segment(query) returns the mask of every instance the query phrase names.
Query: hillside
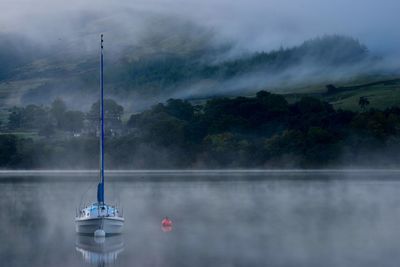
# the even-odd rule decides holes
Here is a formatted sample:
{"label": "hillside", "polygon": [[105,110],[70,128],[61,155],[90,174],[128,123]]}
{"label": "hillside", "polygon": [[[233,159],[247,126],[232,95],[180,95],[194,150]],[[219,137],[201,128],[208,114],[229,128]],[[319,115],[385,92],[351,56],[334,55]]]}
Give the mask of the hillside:
{"label": "hillside", "polygon": [[[334,84],[340,87],[346,87],[354,83],[363,84],[396,78],[396,70],[389,71],[380,69],[383,59],[373,56],[364,45],[353,38],[333,35],[309,40],[298,46],[266,52],[245,53],[232,55],[229,46],[212,46],[207,44],[186,46],[182,50],[179,44],[172,49],[165,49],[158,51],[156,47],[126,47],[117,53],[106,54],[106,80],[107,95],[117,100],[129,110],[141,110],[151,105],[169,98],[206,99],[219,96],[251,95],[261,89],[288,95],[316,93],[336,106],[351,107],[358,96],[365,95],[379,99],[379,106],[392,105],[392,94],[397,94],[398,83],[386,87],[385,82],[366,87],[361,86],[329,95],[324,95],[327,84]],[[0,73],[0,103],[2,108],[6,109],[14,105],[39,104],[48,104],[58,97],[62,97],[71,107],[87,110],[96,97],[98,82],[98,62],[97,55],[92,53],[84,54],[67,50],[44,51],[38,44],[15,46],[15,37],[2,38],[0,57],[3,63]]]}

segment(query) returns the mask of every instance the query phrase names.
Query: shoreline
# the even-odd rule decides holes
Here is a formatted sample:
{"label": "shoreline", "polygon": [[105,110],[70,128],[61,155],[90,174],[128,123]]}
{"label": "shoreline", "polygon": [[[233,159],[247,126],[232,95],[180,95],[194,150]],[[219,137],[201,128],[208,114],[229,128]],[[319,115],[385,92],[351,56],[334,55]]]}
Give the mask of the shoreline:
{"label": "shoreline", "polygon": [[[314,174],[344,173],[363,174],[381,174],[390,173],[395,174],[400,173],[400,169],[384,169],[378,168],[364,169],[358,168],[356,169],[190,169],[171,169],[149,170],[144,169],[132,170],[106,170],[105,173],[109,175],[133,175],[131,176],[140,175],[224,175],[245,174],[249,175],[256,174],[307,174],[305,173]],[[0,176],[31,176],[44,175],[42,176],[53,175],[59,176],[68,175],[91,175],[95,176],[100,172],[97,170],[73,170],[65,169],[61,170],[43,169],[37,169],[35,170],[0,170]]]}

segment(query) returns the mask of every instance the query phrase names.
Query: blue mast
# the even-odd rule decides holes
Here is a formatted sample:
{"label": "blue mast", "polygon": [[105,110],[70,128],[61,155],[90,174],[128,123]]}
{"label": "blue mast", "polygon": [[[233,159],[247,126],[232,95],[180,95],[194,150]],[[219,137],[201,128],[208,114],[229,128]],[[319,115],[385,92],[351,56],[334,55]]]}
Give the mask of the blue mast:
{"label": "blue mast", "polygon": [[103,34],[101,34],[101,48],[100,69],[100,123],[100,167],[100,178],[101,182],[98,184],[97,199],[98,203],[104,203],[104,89],[103,68]]}

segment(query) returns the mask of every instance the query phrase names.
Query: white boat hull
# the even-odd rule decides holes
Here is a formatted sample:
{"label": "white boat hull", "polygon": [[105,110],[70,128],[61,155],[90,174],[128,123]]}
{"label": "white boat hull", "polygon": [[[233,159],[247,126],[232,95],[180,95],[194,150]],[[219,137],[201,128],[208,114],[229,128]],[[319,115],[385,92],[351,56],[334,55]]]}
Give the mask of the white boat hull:
{"label": "white boat hull", "polygon": [[96,230],[100,229],[104,230],[106,234],[110,235],[111,234],[118,234],[122,233],[123,226],[124,222],[124,219],[119,217],[99,217],[95,218],[91,217],[93,218],[78,218],[75,220],[76,226],[76,232],[80,234],[93,234]]}

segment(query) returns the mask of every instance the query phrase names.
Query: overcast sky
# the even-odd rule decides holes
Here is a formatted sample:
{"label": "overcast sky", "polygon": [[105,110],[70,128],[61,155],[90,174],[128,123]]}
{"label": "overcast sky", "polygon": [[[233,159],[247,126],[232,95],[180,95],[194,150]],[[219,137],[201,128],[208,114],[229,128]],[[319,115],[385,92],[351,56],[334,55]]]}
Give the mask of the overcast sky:
{"label": "overcast sky", "polygon": [[114,26],[121,32],[133,34],[137,31],[145,31],[147,26],[143,21],[146,16],[160,17],[167,16],[183,20],[190,20],[197,24],[211,29],[220,36],[236,42],[243,48],[253,50],[267,50],[282,46],[289,46],[300,43],[307,39],[325,34],[343,34],[352,36],[363,42],[374,51],[384,53],[395,53],[400,54],[400,35],[398,13],[400,9],[400,0],[394,0],[239,0],[114,0],[63,0],[0,0],[0,5],[2,13],[0,17],[0,31],[10,33],[21,33],[30,37],[39,39],[44,42],[63,37],[78,38],[82,34],[97,33],[107,27],[111,30]]}

